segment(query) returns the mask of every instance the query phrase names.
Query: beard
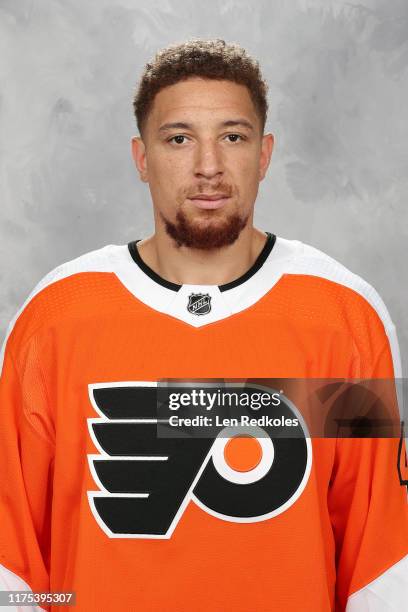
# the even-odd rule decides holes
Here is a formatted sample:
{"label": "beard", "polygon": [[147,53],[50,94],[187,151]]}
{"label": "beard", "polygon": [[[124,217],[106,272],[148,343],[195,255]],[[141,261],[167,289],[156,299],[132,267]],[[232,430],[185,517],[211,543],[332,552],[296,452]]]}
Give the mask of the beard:
{"label": "beard", "polygon": [[239,236],[241,232],[246,226],[249,220],[250,214],[243,216],[236,212],[234,212],[222,220],[217,219],[217,222],[213,223],[210,218],[216,211],[201,211],[209,218],[209,223],[197,223],[195,219],[191,220],[181,208],[176,212],[176,218],[174,222],[167,220],[161,212],[160,214],[164,223],[166,232],[176,243],[178,247],[184,246],[207,251],[224,247],[233,244]]}

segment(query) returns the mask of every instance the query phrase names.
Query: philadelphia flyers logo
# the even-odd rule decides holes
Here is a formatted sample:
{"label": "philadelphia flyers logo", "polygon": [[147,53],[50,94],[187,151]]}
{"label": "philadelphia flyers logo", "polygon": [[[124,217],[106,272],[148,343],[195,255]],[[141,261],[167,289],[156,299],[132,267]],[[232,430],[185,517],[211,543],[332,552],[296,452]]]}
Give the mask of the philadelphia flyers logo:
{"label": "philadelphia flyers logo", "polygon": [[[287,510],[301,495],[308,481],[312,460],[311,440],[301,414],[288,399],[284,398],[279,407],[279,414],[289,419],[296,417],[298,424],[292,436],[277,436],[275,427],[224,426],[215,437],[161,437],[157,436],[159,419],[157,413],[159,382],[132,381],[124,382],[89,384],[89,400],[99,417],[87,419],[89,433],[100,454],[88,454],[89,468],[99,491],[88,491],[88,499],[93,516],[104,532],[111,538],[147,538],[170,539],[190,500],[211,516],[230,522],[247,523],[269,520]],[[251,383],[252,391],[272,392],[266,387]],[[256,414],[257,418],[270,414],[270,408],[261,407]],[[227,391],[240,391],[239,385],[234,383]]]}

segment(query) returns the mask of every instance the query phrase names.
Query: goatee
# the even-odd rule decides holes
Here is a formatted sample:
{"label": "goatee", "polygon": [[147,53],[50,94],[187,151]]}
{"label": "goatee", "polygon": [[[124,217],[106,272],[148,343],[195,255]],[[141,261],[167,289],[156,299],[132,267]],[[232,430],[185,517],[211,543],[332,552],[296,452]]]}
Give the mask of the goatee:
{"label": "goatee", "polygon": [[236,212],[227,217],[223,223],[217,224],[209,223],[200,227],[200,225],[189,222],[189,220],[183,212],[179,210],[176,215],[176,221],[172,222],[167,219],[160,213],[164,223],[167,234],[175,241],[178,247],[184,246],[204,250],[209,250],[216,249],[233,244],[239,236],[241,232],[247,224],[250,215],[243,217]]}

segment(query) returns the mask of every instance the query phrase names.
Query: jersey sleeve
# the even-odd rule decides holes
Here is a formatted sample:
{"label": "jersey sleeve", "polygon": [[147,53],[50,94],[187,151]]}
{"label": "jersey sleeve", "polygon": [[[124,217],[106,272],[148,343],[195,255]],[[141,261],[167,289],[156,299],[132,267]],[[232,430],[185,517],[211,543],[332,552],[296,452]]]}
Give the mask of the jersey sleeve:
{"label": "jersey sleeve", "polygon": [[[37,591],[49,591],[50,543],[52,484],[54,456],[54,445],[47,433],[44,416],[46,399],[44,385],[34,351],[28,343],[18,356],[13,356],[9,341],[6,345],[0,379],[0,464],[1,468],[0,485],[0,590]],[[8,610],[29,612],[50,609],[45,606],[7,607]]]}
{"label": "jersey sleeve", "polygon": [[[406,445],[401,433],[401,438],[337,438],[335,460],[328,496],[328,504],[336,547],[336,612],[397,612],[408,609],[408,506],[407,487],[399,468],[403,457],[406,462]],[[392,384],[394,373],[400,371],[398,344],[394,329],[389,329],[388,340],[379,352],[373,365],[372,378],[389,377]]]}

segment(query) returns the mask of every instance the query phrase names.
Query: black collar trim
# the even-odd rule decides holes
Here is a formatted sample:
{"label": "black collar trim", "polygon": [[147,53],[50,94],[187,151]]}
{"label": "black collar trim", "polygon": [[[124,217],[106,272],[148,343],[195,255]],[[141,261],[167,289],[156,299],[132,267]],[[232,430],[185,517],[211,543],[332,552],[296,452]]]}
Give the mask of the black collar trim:
{"label": "black collar trim", "polygon": [[[259,270],[265,262],[274,247],[276,240],[276,235],[266,231],[267,239],[263,248],[254,263],[249,270],[233,281],[218,286],[219,290],[222,292],[236,287],[245,282]],[[141,239],[128,242],[128,247],[131,257],[144,273],[148,275],[152,280],[165,287],[174,291],[177,291],[183,286],[164,279],[145,263],[141,257],[136,245]]]}

